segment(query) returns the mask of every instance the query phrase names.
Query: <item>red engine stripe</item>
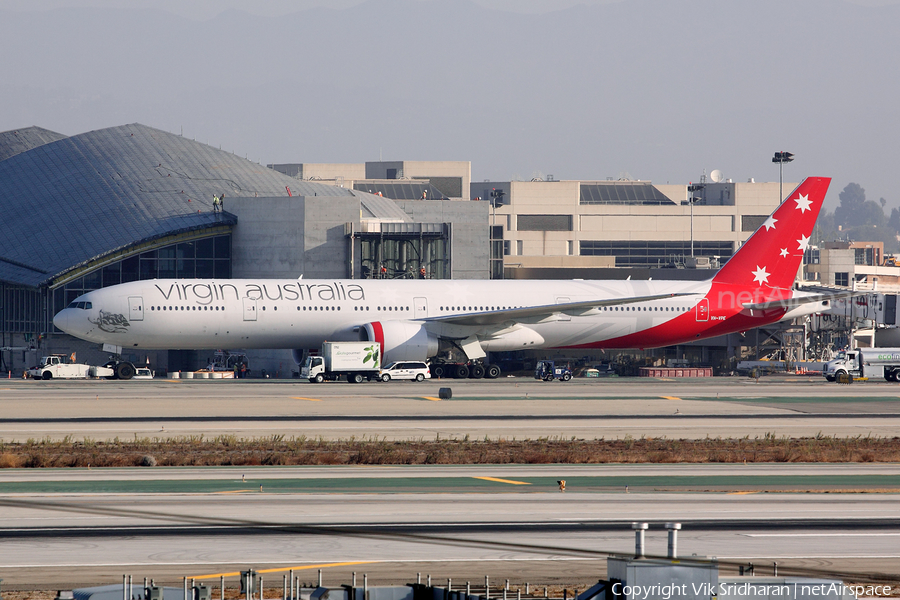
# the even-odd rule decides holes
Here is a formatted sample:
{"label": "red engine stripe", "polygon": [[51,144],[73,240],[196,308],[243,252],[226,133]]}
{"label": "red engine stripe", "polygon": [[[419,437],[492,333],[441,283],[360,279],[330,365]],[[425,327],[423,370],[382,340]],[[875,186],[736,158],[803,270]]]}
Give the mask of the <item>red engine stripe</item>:
{"label": "red engine stripe", "polygon": [[370,324],[374,338],[376,339],[372,340],[380,344],[380,363],[383,364],[383,358],[385,345],[384,344],[384,334],[382,324],[379,322],[371,322]]}

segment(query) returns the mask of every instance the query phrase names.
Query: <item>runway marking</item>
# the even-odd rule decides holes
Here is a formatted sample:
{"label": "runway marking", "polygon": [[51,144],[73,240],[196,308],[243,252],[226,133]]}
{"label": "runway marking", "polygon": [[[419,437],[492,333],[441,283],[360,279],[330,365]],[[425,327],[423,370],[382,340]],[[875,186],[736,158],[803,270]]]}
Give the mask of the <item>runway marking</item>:
{"label": "runway marking", "polygon": [[291,397],[294,399],[300,400],[304,400],[316,402],[321,401],[321,399],[310,398],[306,397]]}
{"label": "runway marking", "polygon": [[441,401],[441,399],[440,398],[432,397],[422,397],[420,398],[424,399],[437,402]]}
{"label": "runway marking", "polygon": [[[298,566],[280,568],[264,569],[257,570],[258,574],[280,572],[294,570],[303,570],[345,566],[349,566],[378,563],[382,561],[357,561],[351,562],[330,563],[314,565]],[[194,579],[206,579],[222,577],[233,577],[240,576],[241,572],[233,572],[229,573],[224,573],[210,574],[190,577]]]}
{"label": "runway marking", "polygon": [[672,396],[661,396],[661,398],[671,400],[681,400],[681,398]]}
{"label": "runway marking", "polygon": [[490,477],[484,476],[472,477],[475,479],[504,483],[515,485],[531,485],[531,483],[504,479]]}
{"label": "runway marking", "polygon": [[255,492],[255,490],[232,490],[228,491],[224,491],[212,492],[214,494],[235,494],[246,493]]}

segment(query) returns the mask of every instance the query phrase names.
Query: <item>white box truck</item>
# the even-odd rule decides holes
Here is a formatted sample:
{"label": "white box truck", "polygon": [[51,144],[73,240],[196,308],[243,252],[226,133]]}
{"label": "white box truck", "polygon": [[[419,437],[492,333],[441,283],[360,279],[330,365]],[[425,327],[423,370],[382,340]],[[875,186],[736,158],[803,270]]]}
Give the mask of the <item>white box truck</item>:
{"label": "white box truck", "polygon": [[847,376],[851,382],[855,378],[883,378],[888,381],[900,381],[900,348],[863,348],[839,353],[838,357],[826,364],[823,370],[823,376],[829,381],[839,381]]}
{"label": "white box truck", "polygon": [[112,378],[115,372],[112,368],[65,362],[65,355],[49,355],[41,358],[39,365],[32,368],[27,371],[28,376],[34,379],[46,380],[57,379],[83,379],[91,377],[103,377]]}
{"label": "white box truck", "polygon": [[349,383],[357,383],[377,379],[380,366],[380,343],[367,342],[324,342],[320,356],[308,356],[301,369],[301,377],[305,378],[314,383],[320,383],[327,380],[337,380],[344,375]]}

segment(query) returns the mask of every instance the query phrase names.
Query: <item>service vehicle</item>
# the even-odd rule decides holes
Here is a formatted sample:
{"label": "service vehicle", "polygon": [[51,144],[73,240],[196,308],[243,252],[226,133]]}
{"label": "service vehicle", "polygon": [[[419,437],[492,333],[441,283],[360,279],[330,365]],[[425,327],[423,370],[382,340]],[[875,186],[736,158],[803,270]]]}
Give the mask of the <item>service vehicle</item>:
{"label": "service vehicle", "polygon": [[391,363],[379,371],[379,379],[385,383],[393,379],[404,380],[412,380],[420,382],[431,378],[431,372],[428,364],[421,361],[396,361]]}
{"label": "service vehicle", "polygon": [[149,368],[140,367],[136,369],[135,374],[132,379],[148,379],[152,380],[156,374]]}
{"label": "service vehicle", "polygon": [[343,376],[349,383],[359,383],[377,378],[379,374],[381,346],[378,342],[326,342],[322,345],[321,354],[308,356],[301,369],[301,377],[307,379],[313,383],[338,380]]}
{"label": "service vehicle", "polygon": [[839,381],[849,375],[850,380],[862,378],[870,379],[883,377],[886,381],[900,381],[900,348],[864,348],[839,352],[837,357],[824,365],[823,376],[829,381]]}
{"label": "service vehicle", "polygon": [[566,382],[572,379],[573,373],[571,369],[566,365],[561,364],[557,365],[553,360],[542,360],[537,362],[535,367],[534,378],[539,380],[548,381],[557,380]]}
{"label": "service vehicle", "polygon": [[28,370],[27,374],[30,378],[43,380],[60,379],[84,379],[92,377],[101,377],[112,378],[116,375],[112,368],[88,365],[71,362],[66,362],[66,355],[50,355],[41,358],[40,364]]}

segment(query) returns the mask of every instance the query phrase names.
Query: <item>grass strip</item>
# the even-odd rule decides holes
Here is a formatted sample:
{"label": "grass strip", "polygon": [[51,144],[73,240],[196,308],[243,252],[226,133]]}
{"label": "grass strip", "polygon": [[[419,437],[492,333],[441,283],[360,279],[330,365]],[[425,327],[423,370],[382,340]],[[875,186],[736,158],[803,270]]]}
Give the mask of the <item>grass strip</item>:
{"label": "grass strip", "polygon": [[545,438],[533,440],[472,440],[468,439],[391,441],[367,438],[337,441],[281,436],[245,439],[227,435],[207,439],[203,436],[96,441],[90,439],[34,440],[0,443],[0,468],[54,468],[77,467],[313,465],[531,464],[680,463],[829,463],[900,462],[900,438],[864,437],[841,438],[837,437],[787,438],[769,434],[758,438],[682,440],[659,438],[592,440]]}

